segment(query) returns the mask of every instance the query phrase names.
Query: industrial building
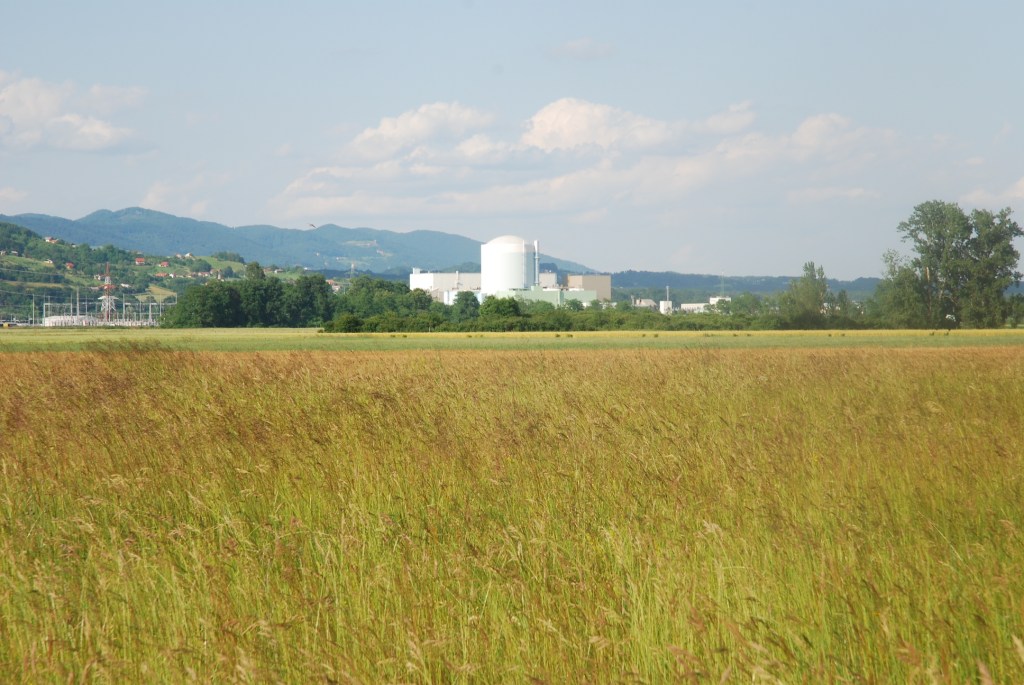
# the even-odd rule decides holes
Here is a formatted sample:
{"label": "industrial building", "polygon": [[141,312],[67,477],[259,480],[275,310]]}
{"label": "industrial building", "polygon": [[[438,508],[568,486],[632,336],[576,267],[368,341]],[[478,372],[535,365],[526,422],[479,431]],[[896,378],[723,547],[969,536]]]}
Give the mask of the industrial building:
{"label": "industrial building", "polygon": [[558,285],[556,272],[541,272],[539,245],[537,241],[531,243],[518,236],[504,235],[481,245],[481,273],[438,273],[413,269],[409,281],[410,289],[421,289],[429,293],[436,300],[451,305],[459,292],[473,291],[481,301],[487,296],[510,297],[526,301],[541,301],[560,306],[572,300],[577,300],[586,305],[595,300],[609,301],[611,297],[611,276],[598,274],[570,275],[565,287]]}
{"label": "industrial building", "polygon": [[449,305],[453,304],[458,292],[466,291],[477,292],[481,290],[481,273],[451,272],[428,272],[414,267],[409,278],[409,289],[420,289],[430,294],[433,299]]}
{"label": "industrial building", "polygon": [[682,313],[706,313],[710,311],[720,302],[730,302],[732,297],[722,296],[717,297],[711,297],[707,303],[684,303],[679,305],[678,311]]}
{"label": "industrial building", "polygon": [[596,292],[596,299],[603,301],[611,301],[612,297],[611,288],[611,279],[610,275],[604,274],[570,274],[567,278],[567,285],[570,290],[592,290]]}

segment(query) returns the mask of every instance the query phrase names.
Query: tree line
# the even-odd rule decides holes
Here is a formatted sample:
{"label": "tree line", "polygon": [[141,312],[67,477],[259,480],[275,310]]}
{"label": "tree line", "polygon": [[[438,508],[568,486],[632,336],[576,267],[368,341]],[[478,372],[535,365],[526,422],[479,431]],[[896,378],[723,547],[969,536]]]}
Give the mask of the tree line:
{"label": "tree line", "polygon": [[873,297],[857,302],[844,291],[831,292],[823,267],[808,261],[802,275],[776,296],[761,296],[745,293],[720,302],[703,313],[667,316],[621,301],[614,304],[571,301],[559,308],[549,303],[489,297],[479,302],[474,293],[460,292],[452,306],[434,301],[425,291],[409,289],[404,283],[362,275],[351,280],[346,290],[337,295],[321,274],[309,273],[291,282],[267,277],[259,263],[246,264],[245,279],[189,287],[161,324],[179,327],[292,326],[319,326],[330,332],[653,330],[699,330],[995,327],[1024,320],[1024,296],[1007,297],[1007,289],[1021,281],[1014,241],[1024,234],[1007,209],[995,213],[980,209],[967,214],[954,203],[934,201],[921,204],[897,229],[915,254],[907,259],[891,252],[884,256],[885,274]]}

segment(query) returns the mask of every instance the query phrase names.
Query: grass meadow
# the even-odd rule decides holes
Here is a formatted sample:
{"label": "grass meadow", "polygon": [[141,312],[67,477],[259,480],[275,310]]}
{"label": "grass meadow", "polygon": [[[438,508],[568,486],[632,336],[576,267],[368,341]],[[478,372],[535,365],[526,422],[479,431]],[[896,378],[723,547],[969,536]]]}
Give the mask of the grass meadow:
{"label": "grass meadow", "polygon": [[0,352],[101,350],[111,346],[131,346],[200,351],[258,352],[269,351],[341,351],[452,350],[679,349],[815,348],[882,346],[887,347],[957,347],[1024,346],[1024,329],[936,331],[920,330],[882,331],[711,331],[703,332],[653,331],[499,333],[487,332],[463,333],[388,333],[326,334],[315,329],[259,328],[204,329],[31,328],[0,329]]}
{"label": "grass meadow", "polygon": [[[80,339],[16,346],[4,331],[0,432],[0,670],[13,682],[268,682],[407,683],[728,682],[1024,682],[1024,347],[993,338],[920,334],[916,343],[848,344],[857,334],[763,344],[722,333],[719,347],[700,338],[670,346],[668,333],[619,345],[545,336],[544,345],[486,348],[487,337],[411,347],[416,339],[381,337],[395,349],[222,349],[211,341]],[[361,339],[309,334],[314,342]]]}

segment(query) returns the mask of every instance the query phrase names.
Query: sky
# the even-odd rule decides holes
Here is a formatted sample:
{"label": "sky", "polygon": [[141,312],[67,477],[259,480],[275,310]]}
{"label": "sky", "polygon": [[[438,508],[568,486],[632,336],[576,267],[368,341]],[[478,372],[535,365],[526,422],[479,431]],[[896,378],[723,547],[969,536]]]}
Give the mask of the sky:
{"label": "sky", "polygon": [[935,199],[959,203],[965,210],[1011,207],[1024,222],[1024,56],[1019,47],[1024,3],[1006,1],[712,2],[505,0],[217,2],[5,0],[0,12],[0,214],[41,213],[76,219],[95,211],[137,206],[232,226],[268,224],[295,229],[324,224],[404,231],[429,228],[485,241],[509,233],[540,242],[542,252],[604,271],[657,270],[730,275],[799,275],[808,260],[836,279],[881,275],[883,252],[905,250],[896,227],[919,203]]}

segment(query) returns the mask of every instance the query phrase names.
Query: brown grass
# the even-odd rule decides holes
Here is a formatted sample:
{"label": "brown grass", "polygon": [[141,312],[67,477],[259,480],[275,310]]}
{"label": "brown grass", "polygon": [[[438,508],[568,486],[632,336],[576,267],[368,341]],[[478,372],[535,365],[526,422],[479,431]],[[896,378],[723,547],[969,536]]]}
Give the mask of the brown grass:
{"label": "brown grass", "polygon": [[26,682],[55,681],[599,682],[696,680],[1021,682],[1024,678],[1024,435],[1024,354],[1017,348],[960,349],[471,351],[216,353],[113,348],[99,352],[4,354],[4,389],[0,405],[0,670]]}

